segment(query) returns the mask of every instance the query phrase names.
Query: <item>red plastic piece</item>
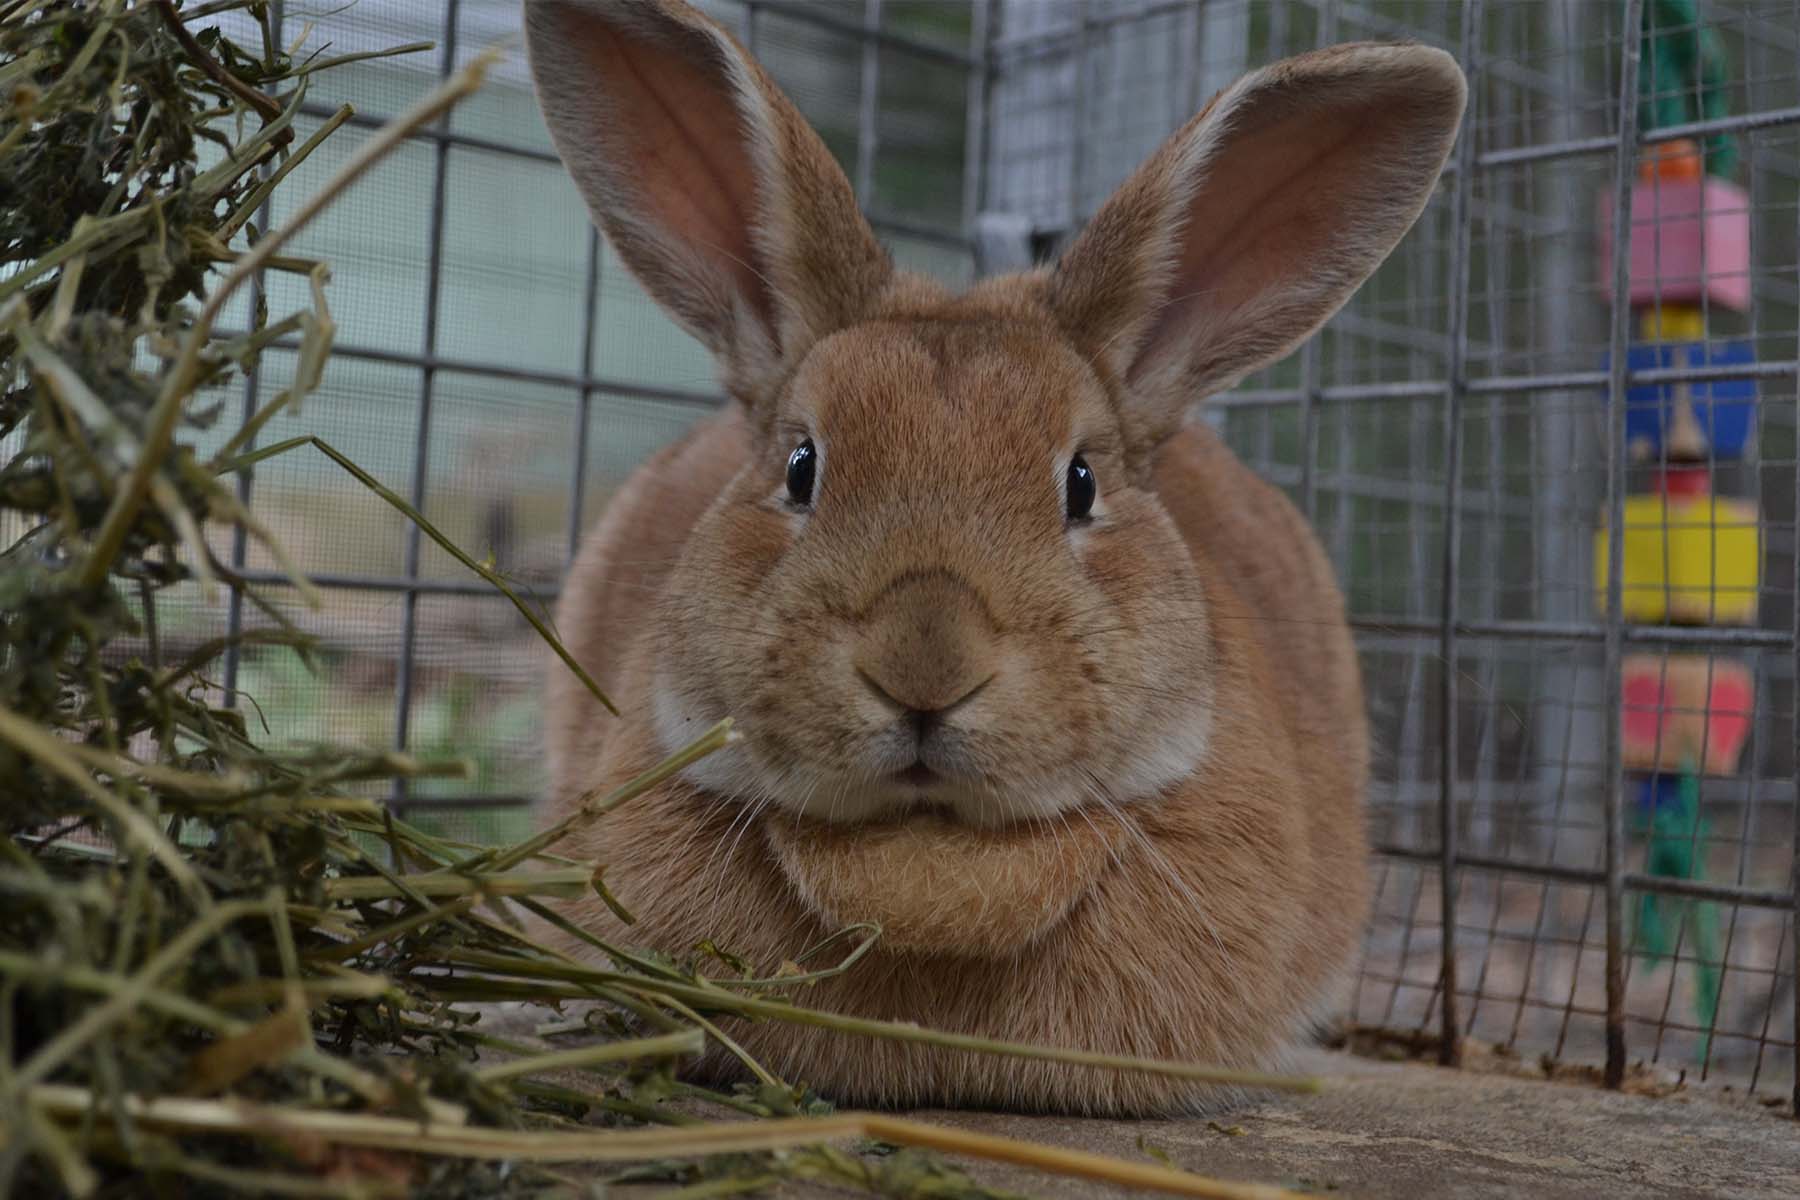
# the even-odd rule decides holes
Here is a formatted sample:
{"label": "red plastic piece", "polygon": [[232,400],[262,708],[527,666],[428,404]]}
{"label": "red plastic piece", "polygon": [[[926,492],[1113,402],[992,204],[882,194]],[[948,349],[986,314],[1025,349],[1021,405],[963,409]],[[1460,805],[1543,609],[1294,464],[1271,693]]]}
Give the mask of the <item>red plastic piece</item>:
{"label": "red plastic piece", "polygon": [[1673,497],[1697,497],[1707,495],[1710,490],[1710,469],[1704,466],[1671,466],[1656,473],[1652,487],[1655,492]]}

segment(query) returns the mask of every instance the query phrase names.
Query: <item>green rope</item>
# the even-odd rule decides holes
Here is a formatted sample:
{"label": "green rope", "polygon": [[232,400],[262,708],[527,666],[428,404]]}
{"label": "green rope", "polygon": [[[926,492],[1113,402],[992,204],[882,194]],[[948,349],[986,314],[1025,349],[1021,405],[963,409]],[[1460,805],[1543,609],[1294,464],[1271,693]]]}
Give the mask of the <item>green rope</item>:
{"label": "green rope", "polygon": [[[1643,9],[1643,66],[1639,75],[1639,124],[1644,131],[1723,117],[1729,114],[1728,80],[1730,64],[1722,42],[1713,29],[1701,24],[1695,0],[1652,0]],[[1713,134],[1703,140],[1706,173],[1728,178],[1736,168],[1737,147],[1734,139],[1727,134]]]}

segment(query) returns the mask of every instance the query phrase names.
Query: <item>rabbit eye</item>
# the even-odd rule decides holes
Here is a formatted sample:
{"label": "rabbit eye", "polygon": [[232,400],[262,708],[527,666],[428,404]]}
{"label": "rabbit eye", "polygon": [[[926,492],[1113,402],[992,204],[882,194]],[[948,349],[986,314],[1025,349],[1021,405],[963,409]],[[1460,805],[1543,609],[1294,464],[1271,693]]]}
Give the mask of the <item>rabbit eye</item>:
{"label": "rabbit eye", "polygon": [[1069,521],[1078,521],[1088,517],[1097,498],[1097,483],[1093,472],[1082,457],[1076,456],[1069,463],[1066,480],[1066,516]]}
{"label": "rabbit eye", "polygon": [[809,505],[812,498],[816,469],[816,450],[812,439],[806,439],[791,452],[787,464],[786,484],[789,497],[796,505]]}

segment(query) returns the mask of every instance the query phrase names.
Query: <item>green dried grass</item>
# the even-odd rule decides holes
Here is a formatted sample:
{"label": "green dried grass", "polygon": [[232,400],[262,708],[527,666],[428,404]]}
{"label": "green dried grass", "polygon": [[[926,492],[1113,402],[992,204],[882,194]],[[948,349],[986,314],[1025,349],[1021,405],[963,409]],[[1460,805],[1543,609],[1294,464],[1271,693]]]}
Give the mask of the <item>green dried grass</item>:
{"label": "green dried grass", "polygon": [[[279,231],[256,230],[255,215],[289,172],[350,116],[347,108],[297,145],[290,127],[311,73],[363,56],[296,61],[272,40],[265,6],[250,0],[202,4],[0,0],[0,431],[20,448],[0,466],[0,519],[22,532],[0,555],[0,1118],[0,1191],[106,1195],[178,1187],[197,1195],[513,1194],[582,1186],[540,1164],[657,1161],[628,1175],[683,1183],[680,1195],[722,1195],[807,1177],[897,1196],[993,1196],[931,1153],[853,1154],[822,1143],[856,1137],[994,1159],[1191,1195],[1274,1196],[1173,1171],[861,1114],[845,1114],[745,1058],[759,1084],[720,1094],[676,1081],[674,1067],[711,1039],[741,1055],[713,1018],[773,1019],[857,1034],[1220,1081],[1308,1087],[1308,1083],[1001,1043],[815,1011],[768,994],[855,967],[879,931],[845,930],[838,962],[800,976],[710,981],[689,964],[592,938],[597,966],[544,949],[521,931],[514,907],[560,922],[538,899],[605,890],[595,865],[556,856],[559,841],[733,738],[727,722],[618,792],[591,797],[564,822],[511,848],[478,848],[433,837],[348,790],[353,783],[461,771],[396,753],[264,748],[210,680],[233,639],[215,639],[175,663],[163,662],[155,621],[159,599],[183,583],[220,581],[240,589],[274,626],[235,639],[307,654],[309,641],[267,596],[213,556],[202,534],[207,522],[242,522],[307,597],[311,588],[237,499],[236,475],[302,445],[318,449],[505,596],[598,696],[542,618],[494,570],[465,553],[348,457],[310,437],[247,452],[252,436],[319,382],[333,334],[322,265],[279,253],[293,235],[394,146],[480,84],[483,58],[371,139]],[[220,413],[218,394],[278,338],[300,338],[296,385],[271,400],[208,462],[192,446]],[[220,340],[213,322],[242,285],[270,269],[310,276],[312,307]],[[572,1049],[489,1036],[469,1001],[542,1004],[545,1035],[574,1031],[603,1040]],[[260,17],[265,43],[252,55],[195,19],[235,7]],[[602,1024],[560,1020],[561,1000],[601,1000]],[[709,1106],[767,1120],[703,1124],[694,1114]],[[208,141],[224,156],[206,171],[196,165]]]}

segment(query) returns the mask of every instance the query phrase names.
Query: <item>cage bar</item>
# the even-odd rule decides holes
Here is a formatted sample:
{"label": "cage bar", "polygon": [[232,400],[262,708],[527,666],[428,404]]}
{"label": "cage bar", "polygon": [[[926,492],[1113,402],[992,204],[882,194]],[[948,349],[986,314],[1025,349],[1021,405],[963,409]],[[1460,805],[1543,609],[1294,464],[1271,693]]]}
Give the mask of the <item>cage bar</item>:
{"label": "cage bar", "polygon": [[[1453,289],[1447,351],[1448,378],[1444,454],[1444,536],[1440,606],[1440,759],[1439,800],[1440,882],[1442,911],[1440,1064],[1459,1063],[1461,1042],[1457,1012],[1458,961],[1456,931],[1459,896],[1458,732],[1457,711],[1462,528],[1465,367],[1470,265],[1472,173],[1466,169],[1475,139],[1467,133],[1460,137],[1455,154],[1461,167],[1452,185],[1452,234],[1449,275]],[[1483,13],[1482,0],[1465,0],[1461,17],[1464,27],[1461,57],[1470,92],[1470,127],[1481,92],[1479,34]]]}
{"label": "cage bar", "polygon": [[[429,224],[429,252],[425,292],[424,332],[421,357],[419,398],[414,430],[413,468],[408,499],[415,509],[424,512],[428,482],[431,422],[438,368],[435,362],[441,302],[445,212],[451,142],[439,138],[434,144],[434,170]],[[420,564],[423,533],[414,525],[408,525],[405,536],[403,571],[408,585],[402,593],[402,620],[395,702],[395,748],[401,752],[408,750],[415,676]],[[448,79],[455,69],[461,0],[445,0],[439,79]],[[404,776],[394,777],[389,804],[398,813],[405,814],[410,781]],[[446,113],[437,123],[446,130],[450,119]]]}

